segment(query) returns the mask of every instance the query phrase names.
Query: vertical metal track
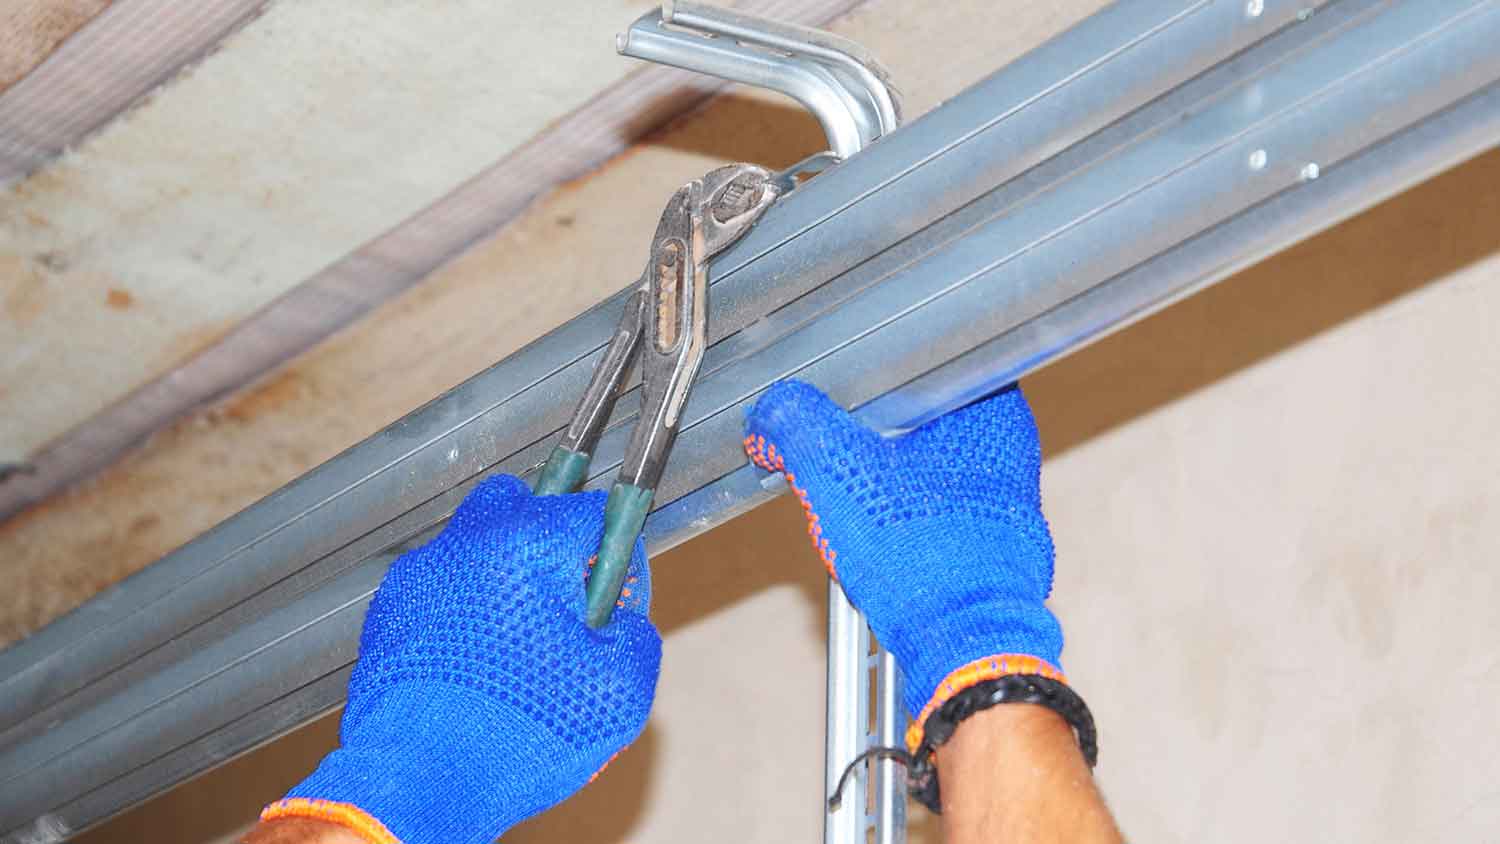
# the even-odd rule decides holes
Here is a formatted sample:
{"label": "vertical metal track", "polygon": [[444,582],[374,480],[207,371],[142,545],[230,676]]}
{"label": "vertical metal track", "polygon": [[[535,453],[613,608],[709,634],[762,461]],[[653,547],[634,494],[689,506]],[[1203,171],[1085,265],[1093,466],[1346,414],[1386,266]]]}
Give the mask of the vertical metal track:
{"label": "vertical metal track", "polygon": [[[868,665],[870,638],[868,626],[846,598],[840,586],[830,578],[828,585],[827,716],[824,798],[834,795],[843,772],[867,746],[870,711],[870,687]],[[825,811],[824,844],[850,844],[866,840],[868,779],[865,765],[859,765],[842,789],[839,807]]]}
{"label": "vertical metal track", "polygon": [[[874,677],[874,730],[868,735],[868,746],[900,747],[904,740],[904,726],[907,720],[902,697],[902,677],[892,654],[877,644],[868,658]],[[899,762],[887,758],[871,761],[870,766],[873,771],[872,805],[869,815],[874,831],[874,844],[904,844],[906,837],[906,770]]]}
{"label": "vertical metal track", "polygon": [[[850,604],[839,585],[830,578],[828,590],[827,723],[825,745],[825,798],[833,796],[846,769],[864,752],[875,747],[900,747],[907,718],[901,693],[902,679],[893,656],[876,642],[862,615]],[[824,828],[824,844],[903,844],[906,838],[906,771],[898,762],[888,759],[867,760],[856,766],[843,785],[838,808],[826,811]]]}

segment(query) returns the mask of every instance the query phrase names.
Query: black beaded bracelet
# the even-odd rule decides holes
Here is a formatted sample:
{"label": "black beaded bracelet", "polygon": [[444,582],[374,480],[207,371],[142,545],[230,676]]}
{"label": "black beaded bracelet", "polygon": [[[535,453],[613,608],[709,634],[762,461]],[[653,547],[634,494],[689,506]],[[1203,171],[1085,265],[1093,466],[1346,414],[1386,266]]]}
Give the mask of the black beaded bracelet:
{"label": "black beaded bracelet", "polygon": [[1092,715],[1082,698],[1068,684],[1037,674],[1015,674],[982,681],[959,692],[929,715],[923,726],[923,738],[910,760],[907,773],[909,794],[936,814],[941,812],[938,776],[933,760],[934,751],[949,740],[960,723],[973,714],[1005,703],[1028,703],[1044,706],[1060,714],[1074,730],[1086,763],[1092,769],[1097,762],[1097,735]]}

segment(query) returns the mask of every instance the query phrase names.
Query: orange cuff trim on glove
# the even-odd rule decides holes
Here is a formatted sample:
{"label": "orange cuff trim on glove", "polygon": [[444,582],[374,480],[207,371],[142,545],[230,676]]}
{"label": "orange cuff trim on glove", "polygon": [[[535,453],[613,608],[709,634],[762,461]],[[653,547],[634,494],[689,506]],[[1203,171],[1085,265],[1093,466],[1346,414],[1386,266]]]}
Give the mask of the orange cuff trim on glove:
{"label": "orange cuff trim on glove", "polygon": [[315,799],[299,798],[286,798],[268,805],[260,814],[260,821],[269,821],[282,818],[295,818],[314,819],[336,824],[351,830],[372,844],[401,844],[400,840],[375,818],[352,804]]}
{"label": "orange cuff trim on glove", "polygon": [[949,674],[938,685],[932,697],[909,727],[905,738],[908,751],[915,753],[924,736],[925,724],[929,716],[945,703],[960,692],[984,681],[1012,675],[1034,674],[1065,683],[1066,679],[1061,671],[1046,661],[1033,656],[1021,654],[1003,654],[980,659],[962,666]]}
{"label": "orange cuff trim on glove", "polygon": [[774,444],[768,443],[762,435],[746,436],[744,443],[745,450],[754,464],[770,472],[783,474],[788,485],[799,500],[808,522],[808,533],[814,546],[830,576],[838,580],[834,564],[836,553],[830,548],[828,540],[822,537],[822,528],[805,489],[796,485],[795,475],[786,469],[784,459]]}

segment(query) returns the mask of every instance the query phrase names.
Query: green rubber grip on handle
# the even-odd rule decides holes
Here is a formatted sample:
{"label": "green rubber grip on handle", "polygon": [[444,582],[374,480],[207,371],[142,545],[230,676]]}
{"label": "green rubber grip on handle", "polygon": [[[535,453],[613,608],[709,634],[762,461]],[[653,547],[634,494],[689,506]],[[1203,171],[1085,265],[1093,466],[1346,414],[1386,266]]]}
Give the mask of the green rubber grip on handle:
{"label": "green rubber grip on handle", "polygon": [[586,623],[596,629],[605,626],[610,620],[624,585],[635,545],[651,507],[654,491],[618,481],[611,489],[605,508],[605,529],[596,560],[589,577],[586,590],[587,600]]}
{"label": "green rubber grip on handle", "polygon": [[590,462],[590,457],[587,453],[575,451],[559,445],[550,454],[536,483],[535,494],[541,496],[566,494],[575,491],[584,479]]}

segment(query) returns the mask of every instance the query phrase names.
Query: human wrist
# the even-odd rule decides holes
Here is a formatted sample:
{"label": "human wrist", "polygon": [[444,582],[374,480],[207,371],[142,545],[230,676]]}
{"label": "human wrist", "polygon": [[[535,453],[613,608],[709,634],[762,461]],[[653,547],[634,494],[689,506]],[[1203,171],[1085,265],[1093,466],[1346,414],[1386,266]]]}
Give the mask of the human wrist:
{"label": "human wrist", "polygon": [[[944,745],[938,765],[945,786],[941,793],[943,838],[952,844],[1009,840],[1103,844],[1115,844],[1122,840],[1099,794],[1090,771],[1091,764],[1075,739],[1075,727],[1065,718],[1046,706],[1018,703],[987,708],[964,720]],[[1005,800],[995,800],[995,794],[1005,794]]]}
{"label": "human wrist", "polygon": [[936,813],[948,802],[938,776],[938,757],[949,758],[955,737],[962,733],[972,733],[966,727],[976,720],[990,720],[983,715],[993,709],[1040,708],[1056,713],[1076,739],[1076,750],[1089,769],[1097,760],[1097,734],[1093,717],[1083,699],[1061,679],[1035,673],[1017,673],[980,680],[958,691],[914,723],[907,732],[909,788],[911,796]]}
{"label": "human wrist", "polygon": [[1047,707],[1035,704],[1020,703],[1006,706],[996,706],[976,712],[960,723],[944,746],[942,769],[952,774],[967,768],[981,767],[1015,745],[1030,743],[1039,739],[1060,745],[1068,751],[1077,750],[1077,745],[1071,726],[1062,715]]}

